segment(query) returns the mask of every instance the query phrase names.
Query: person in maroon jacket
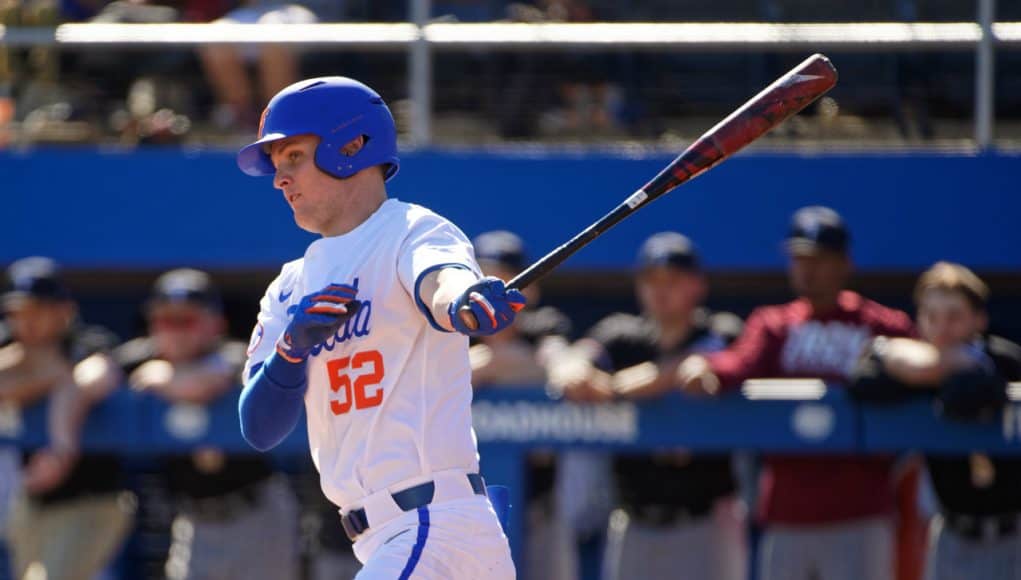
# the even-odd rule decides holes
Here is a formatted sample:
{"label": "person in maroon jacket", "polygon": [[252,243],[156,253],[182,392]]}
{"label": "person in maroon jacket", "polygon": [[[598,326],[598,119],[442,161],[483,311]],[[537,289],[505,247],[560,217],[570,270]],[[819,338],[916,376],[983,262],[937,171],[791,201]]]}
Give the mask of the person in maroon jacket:
{"label": "person in maroon jacket", "polygon": [[[820,378],[830,383],[846,383],[865,347],[873,336],[906,336],[912,333],[911,319],[903,312],[890,309],[845,289],[853,267],[849,252],[850,235],[840,216],[829,208],[814,206],[796,211],[786,243],[790,283],[799,298],[786,304],[757,308],[748,319],[742,334],[729,349],[711,355],[689,357],[680,365],[677,378],[686,392],[710,394],[736,387],[749,378]],[[765,528],[758,565],[761,580],[885,580],[893,575],[892,517],[894,506],[893,457],[793,456],[776,454],[764,457],[758,515]]]}

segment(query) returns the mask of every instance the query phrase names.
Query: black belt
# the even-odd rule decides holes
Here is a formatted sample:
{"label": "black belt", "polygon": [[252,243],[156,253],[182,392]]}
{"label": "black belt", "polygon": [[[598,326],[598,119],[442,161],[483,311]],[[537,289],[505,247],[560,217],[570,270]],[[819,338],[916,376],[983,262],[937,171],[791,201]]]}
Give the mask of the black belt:
{"label": "black belt", "polygon": [[[392,494],[393,500],[402,511],[407,512],[429,504],[433,501],[435,490],[435,482],[429,481]],[[341,522],[345,532],[350,540],[354,541],[360,535],[369,529],[369,525],[365,509],[360,508],[352,510],[341,517]],[[484,480],[479,473],[468,473],[467,478],[473,491],[477,495],[486,495],[486,488]]]}
{"label": "black belt", "polygon": [[943,516],[946,527],[962,537],[972,540],[981,541],[992,541],[1015,534],[1018,530],[1019,524],[1019,514],[1015,513],[995,515],[972,515],[945,513]]}

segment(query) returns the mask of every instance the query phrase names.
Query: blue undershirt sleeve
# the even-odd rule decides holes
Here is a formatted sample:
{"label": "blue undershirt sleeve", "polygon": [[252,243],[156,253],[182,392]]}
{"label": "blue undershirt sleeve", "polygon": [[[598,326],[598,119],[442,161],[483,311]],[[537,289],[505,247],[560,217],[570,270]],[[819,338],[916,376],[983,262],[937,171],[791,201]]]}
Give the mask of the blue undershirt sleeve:
{"label": "blue undershirt sleeve", "polygon": [[266,451],[276,446],[291,433],[299,420],[303,409],[303,399],[307,388],[306,361],[291,363],[273,353],[264,364],[257,368],[246,384],[239,400],[239,411],[241,431],[246,441],[254,448],[260,451]]}

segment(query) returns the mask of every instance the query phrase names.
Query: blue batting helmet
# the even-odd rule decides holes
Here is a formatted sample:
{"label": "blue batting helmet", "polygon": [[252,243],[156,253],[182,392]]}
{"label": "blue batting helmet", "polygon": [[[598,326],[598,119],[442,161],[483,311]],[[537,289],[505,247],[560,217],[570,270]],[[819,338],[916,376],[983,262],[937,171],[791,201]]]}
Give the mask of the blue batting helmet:
{"label": "blue batting helmet", "polygon": [[[310,134],[320,138],[315,155],[315,163],[320,170],[339,178],[347,178],[368,167],[384,164],[384,179],[388,180],[396,174],[399,166],[395,122],[387,106],[379,95],[365,84],[345,77],[335,76],[309,79],[287,86],[272,98],[263,112],[256,141],[240,150],[237,156],[237,164],[244,173],[254,176],[273,175],[275,168],[264,148],[269,143],[292,136]],[[365,136],[367,142],[355,155],[347,156],[340,150],[348,143],[359,136]]]}

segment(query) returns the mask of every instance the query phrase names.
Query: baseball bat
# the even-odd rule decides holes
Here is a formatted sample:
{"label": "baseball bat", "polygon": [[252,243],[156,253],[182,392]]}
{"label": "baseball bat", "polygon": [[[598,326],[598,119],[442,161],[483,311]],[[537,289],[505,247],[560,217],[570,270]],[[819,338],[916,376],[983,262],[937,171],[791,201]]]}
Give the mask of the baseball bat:
{"label": "baseball bat", "polygon": [[[682,184],[714,167],[813,102],[832,88],[837,82],[837,71],[827,57],[818,53],[811,56],[772,83],[701,136],[651,180],[627,198],[618,206],[564,244],[544,256],[508,282],[507,288],[523,289],[546,275],[572,255],[619,222]],[[465,306],[458,313],[465,325],[472,329],[477,328],[477,322],[469,307]]]}

